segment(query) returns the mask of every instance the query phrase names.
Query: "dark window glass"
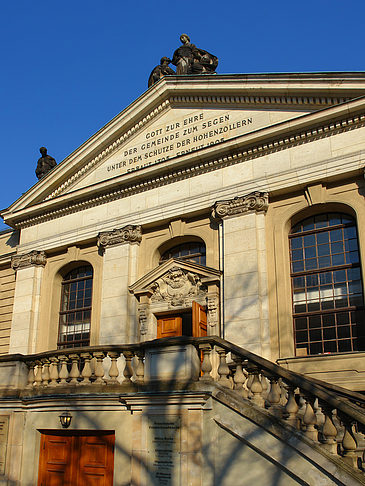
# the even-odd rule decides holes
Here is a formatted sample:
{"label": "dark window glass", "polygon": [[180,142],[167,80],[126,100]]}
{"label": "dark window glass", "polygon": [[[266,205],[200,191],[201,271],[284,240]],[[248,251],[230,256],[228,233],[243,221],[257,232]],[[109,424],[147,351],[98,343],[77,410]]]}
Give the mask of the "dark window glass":
{"label": "dark window glass", "polygon": [[167,260],[171,258],[178,258],[186,260],[197,263],[201,265],[206,265],[206,248],[204,243],[198,242],[191,242],[178,245],[168,250],[161,256],[160,263]]}
{"label": "dark window glass", "polygon": [[93,270],[91,265],[78,267],[67,274],[64,278],[62,282],[61,302],[59,323],[58,342],[57,344],[59,349],[66,348],[84,346],[88,346],[90,342],[90,328],[91,310],[92,288]]}
{"label": "dark window glass", "polygon": [[292,275],[294,331],[296,348],[305,349],[311,354],[365,350],[365,334],[363,288],[360,270],[356,225],[352,217],[339,213],[328,213],[305,219],[294,226],[289,237]]}

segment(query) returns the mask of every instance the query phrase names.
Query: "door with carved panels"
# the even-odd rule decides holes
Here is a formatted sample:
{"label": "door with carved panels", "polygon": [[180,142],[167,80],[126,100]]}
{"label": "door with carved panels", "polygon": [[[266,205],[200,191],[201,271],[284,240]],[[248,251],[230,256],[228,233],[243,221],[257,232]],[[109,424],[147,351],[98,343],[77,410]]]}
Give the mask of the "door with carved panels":
{"label": "door with carved panels", "polygon": [[204,307],[196,302],[192,301],[192,309],[190,312],[186,312],[176,315],[177,314],[162,316],[157,320],[157,338],[161,338],[179,336],[186,336],[199,337],[207,335],[207,315]]}
{"label": "door with carved panels", "polygon": [[89,433],[85,432],[81,433],[72,432],[67,434],[63,432],[53,431],[44,431],[41,437],[41,444],[38,479],[38,486],[112,486],[113,482],[114,448],[115,437],[113,433],[103,432],[97,433]]}

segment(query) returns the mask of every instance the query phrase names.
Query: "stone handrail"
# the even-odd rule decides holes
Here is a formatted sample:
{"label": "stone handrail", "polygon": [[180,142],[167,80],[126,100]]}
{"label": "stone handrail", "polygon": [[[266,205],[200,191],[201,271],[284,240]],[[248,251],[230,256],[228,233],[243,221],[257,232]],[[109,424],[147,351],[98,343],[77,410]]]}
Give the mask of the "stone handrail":
{"label": "stone handrail", "polygon": [[[159,380],[174,388],[179,380],[184,385],[195,382],[205,385],[216,383],[220,386],[231,389],[244,399],[248,400],[298,430],[308,439],[318,444],[331,454],[343,456],[344,460],[354,467],[363,466],[359,456],[363,449],[365,424],[365,414],[362,408],[348,400],[338,397],[326,387],[325,383],[291,371],[222,339],[217,337],[177,337],[124,345],[108,345],[58,350],[26,356],[20,355],[0,356],[0,367],[3,362],[18,361],[25,363],[28,369],[27,389],[44,392],[50,387],[50,393],[62,392],[65,387],[85,385],[93,386],[100,385],[139,388]],[[151,374],[151,361],[156,360],[164,360],[164,348],[168,348],[171,364],[171,348],[183,353],[190,350],[190,354],[186,354],[183,368],[186,369],[186,356],[192,363],[190,375],[182,377],[179,373],[178,366],[172,370],[169,377]]]}

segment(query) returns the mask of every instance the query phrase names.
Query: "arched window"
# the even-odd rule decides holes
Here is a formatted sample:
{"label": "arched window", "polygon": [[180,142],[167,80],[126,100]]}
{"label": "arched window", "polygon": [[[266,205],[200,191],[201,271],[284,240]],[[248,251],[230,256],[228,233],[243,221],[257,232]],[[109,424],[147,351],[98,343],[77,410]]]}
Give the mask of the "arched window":
{"label": "arched window", "polygon": [[58,349],[71,347],[88,346],[90,343],[90,330],[91,314],[92,296],[93,270],[90,265],[86,265],[75,268],[64,277],[62,283],[61,302],[59,322],[58,345]]}
{"label": "arched window", "polygon": [[345,214],[335,213],[327,213],[308,218],[300,222],[293,227],[289,236],[290,244],[295,346],[297,355],[354,351],[365,349],[365,332],[363,292],[359,257],[356,225],[354,219]]}
{"label": "arched window", "polygon": [[161,257],[160,262],[161,263],[171,258],[178,258],[189,261],[197,263],[201,265],[206,265],[206,248],[204,242],[187,242],[175,246],[164,252]]}

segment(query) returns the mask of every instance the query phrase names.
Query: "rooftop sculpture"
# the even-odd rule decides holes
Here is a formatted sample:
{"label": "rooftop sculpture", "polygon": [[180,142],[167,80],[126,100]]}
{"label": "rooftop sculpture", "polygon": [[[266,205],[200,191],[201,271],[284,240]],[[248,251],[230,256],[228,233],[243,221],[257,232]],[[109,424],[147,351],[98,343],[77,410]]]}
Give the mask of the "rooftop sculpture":
{"label": "rooftop sculpture", "polygon": [[171,60],[167,57],[162,57],[160,61],[160,65],[156,66],[151,73],[148,82],[148,87],[152,86],[155,83],[161,78],[165,75],[174,75],[175,71],[171,68],[169,66],[170,62],[171,64]]}
{"label": "rooftop sculpture", "polygon": [[38,179],[40,179],[44,177],[48,172],[54,168],[57,164],[54,158],[47,154],[47,150],[45,147],[41,147],[39,150],[42,155],[42,157],[38,159],[37,167],[36,168],[35,172]]}
{"label": "rooftop sculpture", "polygon": [[[179,37],[183,45],[176,49],[173,55],[172,61],[166,57],[162,57],[160,65],[155,67],[149,78],[148,85],[150,87],[162,77],[165,75],[177,74],[178,75],[186,75],[190,74],[194,75],[201,74],[210,74],[214,73],[218,65],[218,59],[217,57],[202,49],[198,48],[190,42],[190,38],[187,34],[183,34]],[[169,62],[176,66],[176,74],[169,66]]]}

